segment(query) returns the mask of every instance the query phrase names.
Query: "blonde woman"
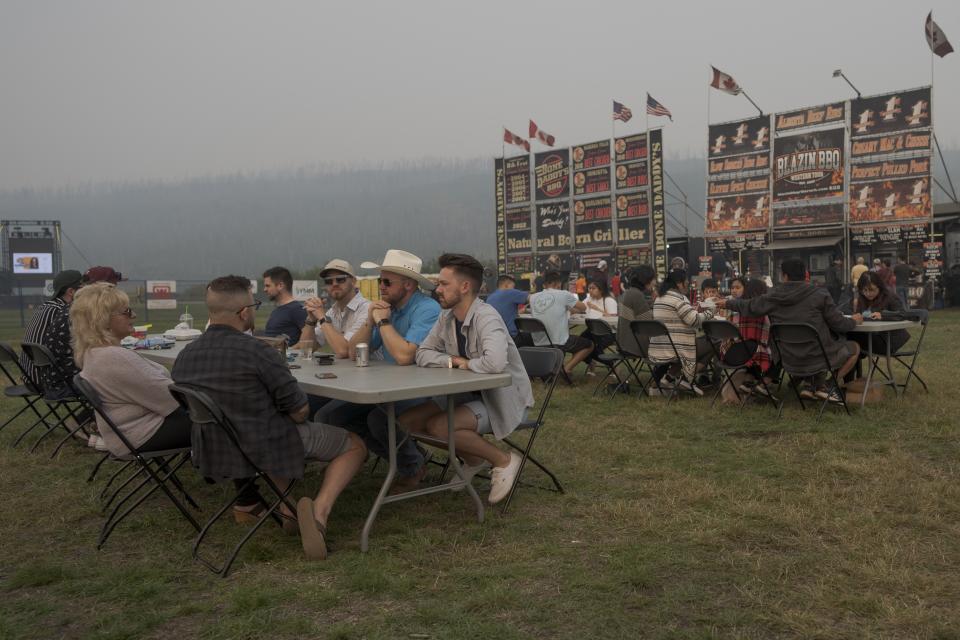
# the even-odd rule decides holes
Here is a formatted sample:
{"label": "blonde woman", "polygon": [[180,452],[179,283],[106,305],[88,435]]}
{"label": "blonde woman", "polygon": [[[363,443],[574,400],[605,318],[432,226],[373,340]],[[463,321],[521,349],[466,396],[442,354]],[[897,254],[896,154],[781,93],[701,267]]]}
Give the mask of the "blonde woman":
{"label": "blonde woman", "polygon": [[[165,367],[142,358],[137,352],[120,347],[121,340],[133,333],[133,319],[137,316],[130,307],[128,296],[112,284],[101,282],[85,286],[76,293],[70,313],[74,357],[82,378],[90,383],[101,397],[106,412],[132,446],[144,451],[173,449],[190,446],[191,423],[187,414],[167,391],[172,379]],[[120,439],[98,414],[97,423],[107,449],[116,456],[129,452]]]}

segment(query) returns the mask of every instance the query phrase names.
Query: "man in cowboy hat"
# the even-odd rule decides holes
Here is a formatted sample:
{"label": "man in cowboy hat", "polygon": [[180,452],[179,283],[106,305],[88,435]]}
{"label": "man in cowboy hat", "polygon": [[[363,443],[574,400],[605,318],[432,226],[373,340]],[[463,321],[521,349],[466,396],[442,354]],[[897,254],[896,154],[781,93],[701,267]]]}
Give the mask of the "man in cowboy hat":
{"label": "man in cowboy hat", "polygon": [[[434,283],[421,274],[422,262],[420,258],[406,251],[392,249],[387,251],[382,263],[363,262],[361,268],[380,270],[379,289],[382,299],[369,303],[367,320],[349,340],[349,354],[354,357],[356,344],[368,343],[371,357],[379,357],[397,365],[410,365],[415,363],[417,347],[427,336],[440,314],[440,305],[431,297],[421,292],[420,287],[432,291],[435,287]],[[371,410],[370,406],[331,401],[316,413],[315,420],[344,427],[362,436],[370,450],[384,458],[388,457],[388,434],[385,414],[380,410]],[[405,439],[397,451],[398,473],[392,493],[411,490],[417,486],[425,473],[423,454],[410,439]],[[429,399],[425,398],[398,402],[395,406],[398,414]]]}
{"label": "man in cowboy hat", "polygon": [[333,302],[329,310],[325,312],[323,301],[317,297],[309,299],[305,302],[307,317],[298,347],[312,347],[315,342],[321,345],[328,343],[338,358],[347,358],[349,354],[349,342],[353,336],[367,321],[370,303],[356,287],[356,279],[353,268],[348,261],[340,259],[332,259],[319,274],[327,289],[328,296]]}

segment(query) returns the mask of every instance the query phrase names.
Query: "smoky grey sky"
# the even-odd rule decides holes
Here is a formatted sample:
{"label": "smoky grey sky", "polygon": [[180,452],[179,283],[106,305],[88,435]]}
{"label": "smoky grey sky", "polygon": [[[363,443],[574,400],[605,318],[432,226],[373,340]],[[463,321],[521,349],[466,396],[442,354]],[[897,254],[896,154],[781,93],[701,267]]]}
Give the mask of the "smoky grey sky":
{"label": "smoky grey sky", "polygon": [[[633,108],[634,120],[617,126],[617,135],[643,129],[646,91],[673,111],[675,123],[663,120],[667,157],[701,156],[706,145],[708,65],[730,72],[767,113],[851,97],[851,90],[830,72],[840,66],[865,95],[926,84],[931,80],[931,56],[922,34],[928,9],[960,50],[960,3],[940,0],[921,6],[904,1],[727,2],[519,2],[515,0],[350,2],[213,0],[166,0],[162,2],[5,0],[0,5],[0,81],[4,98],[0,118],[0,189],[133,180],[164,180],[320,164],[380,163],[412,158],[499,156],[502,125],[523,134],[530,117],[564,146],[610,136],[612,97]],[[934,121],[942,146],[960,147],[960,52],[935,61]],[[712,92],[708,119],[718,121],[756,113],[745,99]]]}

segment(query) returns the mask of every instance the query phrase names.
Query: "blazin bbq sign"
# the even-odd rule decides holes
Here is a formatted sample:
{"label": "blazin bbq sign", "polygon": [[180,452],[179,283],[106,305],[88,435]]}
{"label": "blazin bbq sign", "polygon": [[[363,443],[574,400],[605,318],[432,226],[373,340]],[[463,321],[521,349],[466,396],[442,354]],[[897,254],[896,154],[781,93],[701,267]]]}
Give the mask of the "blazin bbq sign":
{"label": "blazin bbq sign", "polygon": [[539,153],[535,157],[534,173],[536,186],[536,200],[544,200],[565,197],[569,195],[569,149],[563,149]]}
{"label": "blazin bbq sign", "polygon": [[818,193],[822,196],[831,195],[842,190],[843,162],[843,129],[836,129],[813,134],[785,137],[777,140],[775,146],[774,163],[775,195]]}
{"label": "blazin bbq sign", "polygon": [[808,151],[796,152],[786,156],[778,157],[776,165],[777,179],[799,187],[815,185],[826,177],[841,169],[841,157],[839,149],[820,149]]}

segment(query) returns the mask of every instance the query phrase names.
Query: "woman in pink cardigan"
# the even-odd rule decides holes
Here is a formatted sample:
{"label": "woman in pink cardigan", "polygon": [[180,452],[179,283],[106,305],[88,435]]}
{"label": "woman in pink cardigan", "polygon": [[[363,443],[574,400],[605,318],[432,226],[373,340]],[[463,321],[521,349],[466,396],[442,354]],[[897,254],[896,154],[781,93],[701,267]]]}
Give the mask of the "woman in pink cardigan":
{"label": "woman in pink cardigan", "polygon": [[[74,358],[81,371],[81,377],[92,385],[103,401],[105,411],[133,447],[146,451],[172,449],[190,446],[191,423],[189,417],[167,390],[173,379],[163,366],[147,360],[134,351],[121,347],[120,341],[133,333],[133,320],[137,315],[130,309],[128,295],[112,284],[101,282],[85,286],[77,292],[70,313]],[[107,449],[115,455],[125,455],[129,450],[98,414],[97,423]]]}

